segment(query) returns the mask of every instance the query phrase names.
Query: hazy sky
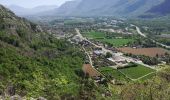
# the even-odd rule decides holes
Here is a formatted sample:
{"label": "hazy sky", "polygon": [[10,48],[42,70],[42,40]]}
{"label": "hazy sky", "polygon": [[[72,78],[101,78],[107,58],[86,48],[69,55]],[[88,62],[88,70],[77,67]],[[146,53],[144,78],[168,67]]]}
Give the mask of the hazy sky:
{"label": "hazy sky", "polygon": [[72,1],[70,0],[0,0],[0,4],[7,5],[18,5],[26,8],[30,8],[42,5],[60,5],[66,1]]}

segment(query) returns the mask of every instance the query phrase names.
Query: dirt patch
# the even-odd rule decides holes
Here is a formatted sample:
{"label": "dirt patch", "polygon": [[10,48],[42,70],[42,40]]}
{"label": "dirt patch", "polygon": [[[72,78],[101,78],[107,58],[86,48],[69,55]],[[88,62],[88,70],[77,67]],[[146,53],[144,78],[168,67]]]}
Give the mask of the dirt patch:
{"label": "dirt patch", "polygon": [[167,53],[170,53],[170,51],[160,48],[136,48],[138,49],[134,48],[136,49],[128,47],[123,47],[125,48],[118,48],[118,50],[124,53],[130,53],[136,55],[143,55],[152,57],[156,57],[157,55],[162,56],[164,56],[166,52]]}
{"label": "dirt patch", "polygon": [[85,74],[87,74],[91,77],[97,77],[102,75],[89,64],[84,64],[82,69]]}

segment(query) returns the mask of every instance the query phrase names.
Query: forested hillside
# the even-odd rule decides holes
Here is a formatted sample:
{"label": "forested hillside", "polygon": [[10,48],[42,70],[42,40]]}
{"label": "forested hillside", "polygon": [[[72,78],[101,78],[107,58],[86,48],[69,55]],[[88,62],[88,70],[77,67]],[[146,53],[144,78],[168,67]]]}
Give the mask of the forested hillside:
{"label": "forested hillside", "polygon": [[68,98],[80,98],[79,92],[84,91],[82,83],[83,80],[78,73],[81,73],[81,69],[83,62],[84,54],[80,51],[79,47],[73,45],[69,43],[64,40],[58,40],[54,38],[50,34],[44,33],[42,29],[37,25],[30,22],[22,18],[15,16],[15,14],[10,11],[2,6],[0,6],[0,96],[5,99],[5,98],[10,97],[16,95],[27,98],[35,98],[42,97],[46,98],[50,100],[54,100]]}
{"label": "forested hillside", "polygon": [[[157,33],[161,34],[162,30],[166,30],[167,34],[169,32],[168,28],[169,24],[167,19],[157,21],[141,20],[142,23],[137,20],[130,20],[131,26],[127,27],[123,20],[107,20],[107,18],[97,18],[89,24],[86,18],[84,23],[83,18],[76,18],[76,21],[64,19],[57,20],[52,22],[55,30],[61,29],[58,31],[64,35],[65,35],[70,28],[71,37],[68,39],[73,43],[67,42],[66,37],[58,39],[55,38],[57,34],[46,33],[48,28],[42,25],[43,29],[40,26],[25,19],[17,16],[12,12],[6,8],[0,5],[0,100],[72,100],[142,100],[168,100],[170,97],[170,74],[169,55],[167,52],[161,59],[162,63],[158,64],[158,69],[150,69],[150,66],[145,68],[146,66],[135,63],[122,61],[129,64],[123,68],[113,69],[116,63],[114,62],[109,62],[108,56],[109,57],[113,56],[108,52],[105,54],[98,54],[94,52],[102,49],[94,47],[87,41],[79,41],[83,36],[96,37],[94,40],[87,40],[93,43],[108,43],[109,50],[118,51],[115,50],[116,46],[120,46],[124,45],[123,41],[127,42],[130,46],[130,41],[134,41],[133,45],[141,47],[139,49],[143,47],[146,49],[155,45],[152,41],[134,34],[134,36],[126,35],[114,32],[110,34],[109,32],[95,31],[101,26],[103,28],[109,22],[119,22],[117,29],[120,27],[124,30],[125,27],[132,29],[133,33],[133,24],[141,27],[141,31],[148,31],[147,33],[157,34]],[[125,57],[129,58],[133,56],[134,61],[141,57],[143,61],[149,63],[153,61],[157,64],[158,60],[150,57],[141,55],[137,56],[130,53],[122,55],[121,59]],[[84,65],[93,75],[97,72],[100,76],[92,77],[88,72],[84,75],[85,70]],[[80,6],[82,11],[86,12],[84,7],[89,5],[82,3],[86,6]],[[89,65],[90,59],[95,63],[94,66]],[[148,27],[151,29],[143,30],[147,27],[142,27],[143,25]],[[132,6],[137,9],[139,4]],[[100,6],[95,6],[92,10],[96,9]],[[77,31],[77,35],[75,37],[72,33],[76,34],[75,30]],[[99,5],[108,5],[103,2]],[[62,25],[62,28],[55,28],[58,26]],[[95,58],[90,58],[91,53]],[[62,11],[67,11],[67,7]],[[95,40],[100,40],[99,42],[95,42]],[[91,51],[89,54],[86,50]],[[92,6],[96,2],[92,2]],[[156,57],[160,57],[157,53]],[[80,32],[77,27],[80,27]],[[111,42],[110,41],[115,39],[115,41]],[[113,27],[113,24],[109,24]],[[139,37],[135,43],[137,37]],[[104,40],[110,40],[105,42]],[[154,62],[154,68],[156,66]]]}

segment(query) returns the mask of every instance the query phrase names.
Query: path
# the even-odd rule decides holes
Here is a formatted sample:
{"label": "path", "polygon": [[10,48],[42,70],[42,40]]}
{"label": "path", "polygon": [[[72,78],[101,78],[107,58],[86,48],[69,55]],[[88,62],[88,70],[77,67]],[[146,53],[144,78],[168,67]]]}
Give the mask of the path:
{"label": "path", "polygon": [[149,73],[143,76],[136,79],[132,79],[135,81],[139,80],[145,77],[154,73],[156,72],[152,72],[150,73]]}
{"label": "path", "polygon": [[92,67],[93,67],[93,63],[91,58],[89,54],[85,49],[86,48],[82,47],[85,52],[87,55],[89,59],[89,61]]}
{"label": "path", "polygon": [[122,72],[118,70],[121,74],[122,74],[127,78],[133,81],[136,81],[141,79],[145,77],[154,73],[156,72],[152,72],[140,77],[136,79],[134,79],[130,77]]}

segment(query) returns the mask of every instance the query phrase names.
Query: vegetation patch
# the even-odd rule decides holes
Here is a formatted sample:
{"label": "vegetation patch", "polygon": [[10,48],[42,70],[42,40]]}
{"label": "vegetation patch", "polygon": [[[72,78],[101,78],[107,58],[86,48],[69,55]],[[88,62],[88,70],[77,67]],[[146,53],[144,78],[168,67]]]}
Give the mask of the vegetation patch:
{"label": "vegetation patch", "polygon": [[108,33],[93,31],[92,31],[85,33],[84,36],[91,39],[94,39],[101,42],[106,43],[110,45],[118,47],[122,46],[127,45],[134,42],[136,40],[132,38],[131,37],[129,38],[123,36],[120,38],[121,37],[117,38],[116,36],[116,32],[115,34],[113,33],[108,34]]}
{"label": "vegetation patch", "polygon": [[94,39],[98,39],[105,38],[105,33],[101,32],[92,31],[88,32],[85,34],[84,35],[85,37]]}
{"label": "vegetation patch", "polygon": [[121,73],[117,70],[110,67],[100,67],[99,70],[101,73],[105,75],[107,79],[112,80],[112,79],[123,80],[127,80],[127,78]]}
{"label": "vegetation patch", "polygon": [[132,67],[121,69],[119,69],[120,72],[124,74],[128,77],[132,79],[137,79],[141,77],[150,73],[154,72],[155,70],[152,69],[144,66],[142,65],[137,65],[136,67]]}
{"label": "vegetation patch", "polygon": [[119,39],[113,38],[115,39],[98,39],[99,41],[110,44],[117,47],[123,46],[133,42],[135,40],[133,39],[129,39],[121,38],[123,39],[119,38],[121,39],[117,38]]}

